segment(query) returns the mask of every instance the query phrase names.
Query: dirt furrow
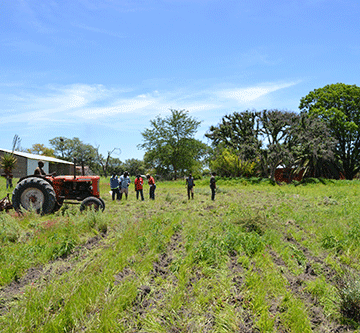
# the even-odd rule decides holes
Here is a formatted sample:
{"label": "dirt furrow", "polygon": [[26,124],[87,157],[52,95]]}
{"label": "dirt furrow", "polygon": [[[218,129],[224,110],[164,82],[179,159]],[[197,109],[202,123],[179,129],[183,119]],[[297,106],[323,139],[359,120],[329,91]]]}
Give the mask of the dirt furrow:
{"label": "dirt furrow", "polygon": [[[4,315],[9,310],[9,306],[12,302],[16,302],[21,296],[28,286],[35,285],[39,283],[51,283],[51,279],[61,275],[72,270],[74,265],[75,265],[80,261],[85,259],[89,254],[89,252],[100,245],[102,238],[103,237],[97,236],[91,238],[84,244],[76,247],[71,254],[63,258],[59,258],[50,262],[46,265],[41,265],[29,268],[21,278],[13,281],[0,289],[0,315]],[[73,259],[79,256],[79,259],[75,260]]]}
{"label": "dirt furrow", "polygon": [[[175,277],[170,270],[170,266],[173,260],[173,255],[175,251],[178,251],[181,246],[181,234],[178,232],[173,235],[165,251],[159,255],[158,260],[153,263],[153,268],[149,273],[149,283],[145,285],[141,285],[138,289],[136,298],[133,302],[131,311],[134,315],[132,319],[128,318],[125,324],[127,327],[138,331],[142,329],[141,324],[142,320],[146,317],[149,312],[159,307],[161,302],[164,300],[167,290],[163,287],[159,287],[156,282],[156,279],[160,277],[164,280],[173,281],[174,286],[176,284]],[[126,267],[115,276],[115,285],[120,285],[126,278],[137,279],[136,272],[129,267]]]}
{"label": "dirt furrow", "polygon": [[242,295],[242,290],[244,283],[244,269],[238,262],[238,257],[235,253],[231,253],[230,258],[229,265],[232,275],[232,279],[234,290],[234,294],[231,300],[230,299],[230,304],[235,305],[235,311],[240,314],[242,321],[239,327],[239,332],[247,333],[258,332],[258,330],[254,328],[254,320],[253,316],[251,312],[244,304],[244,299]]}
{"label": "dirt furrow", "polygon": [[300,244],[293,238],[286,238],[286,241],[294,245],[301,250],[306,259],[306,264],[305,262],[303,273],[297,276],[290,273],[285,263],[275,251],[269,251],[269,252],[273,259],[274,264],[278,266],[289,283],[289,288],[293,294],[300,298],[308,310],[309,315],[313,330],[320,333],[334,333],[353,332],[352,328],[339,323],[330,321],[324,314],[324,309],[314,297],[306,289],[307,282],[313,281],[317,278],[318,274],[313,268],[314,263],[321,267],[321,272],[325,277],[328,282],[333,284],[337,274],[335,270],[330,267],[321,259],[311,254],[309,250]]}

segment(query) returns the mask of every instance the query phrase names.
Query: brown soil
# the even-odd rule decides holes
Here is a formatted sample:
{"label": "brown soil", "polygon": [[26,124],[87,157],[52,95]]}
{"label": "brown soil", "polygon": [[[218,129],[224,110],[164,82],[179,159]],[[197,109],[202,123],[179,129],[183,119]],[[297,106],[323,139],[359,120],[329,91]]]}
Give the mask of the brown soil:
{"label": "brown soil", "polygon": [[[303,267],[303,273],[297,276],[292,275],[286,268],[284,261],[273,251],[269,251],[275,264],[281,267],[284,274],[289,283],[289,288],[293,294],[300,298],[308,310],[309,316],[312,326],[313,331],[321,333],[333,333],[354,332],[354,328],[342,324],[336,321],[332,321],[324,315],[324,310],[315,298],[308,292],[305,289],[307,282],[315,280],[320,272],[324,276],[329,283],[334,284],[337,276],[337,272],[326,264],[322,258],[312,255],[308,249],[300,244],[293,237],[284,237],[284,242],[289,242],[302,252],[306,259],[306,263]],[[318,274],[313,268],[315,263],[318,268]]]}
{"label": "brown soil", "polygon": [[[100,236],[96,236],[91,238],[84,244],[76,247],[70,255],[64,258],[60,258],[51,262],[45,266],[41,266],[29,268],[25,274],[19,279],[17,279],[0,289],[0,315],[4,314],[7,310],[9,304],[14,301],[18,300],[28,286],[39,284],[50,279],[54,276],[63,274],[70,271],[77,261],[73,259],[81,256],[82,261],[86,257],[87,253],[95,247],[97,247],[102,239]],[[104,238],[107,235],[103,234]]]}

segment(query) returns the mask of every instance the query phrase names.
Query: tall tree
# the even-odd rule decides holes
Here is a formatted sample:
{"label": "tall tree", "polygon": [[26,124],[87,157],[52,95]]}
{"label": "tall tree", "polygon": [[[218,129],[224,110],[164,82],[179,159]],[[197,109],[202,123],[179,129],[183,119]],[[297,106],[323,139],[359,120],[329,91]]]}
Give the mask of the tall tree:
{"label": "tall tree", "polygon": [[[213,146],[222,148],[218,150],[223,155],[223,148],[230,149],[232,154],[236,153],[238,156],[238,163],[242,165],[247,165],[243,162],[249,162],[260,161],[259,165],[264,176],[274,179],[276,168],[281,164],[289,164],[292,156],[290,150],[292,139],[291,127],[296,123],[298,116],[293,112],[274,110],[264,110],[260,112],[247,110],[243,112],[224,116],[221,123],[217,126],[212,126],[206,136],[212,141]],[[215,159],[221,158],[224,162],[224,158],[216,155]]]}
{"label": "tall tree", "polygon": [[211,126],[209,131],[204,135],[212,141],[212,145],[216,147],[220,145],[233,151],[237,151],[243,160],[252,160],[258,155],[258,151],[261,145],[261,141],[259,141],[258,136],[259,130],[257,122],[259,112],[247,110],[241,113],[235,112],[232,114],[223,116],[221,123],[216,126]]}
{"label": "tall tree", "polygon": [[342,164],[342,168],[346,179],[352,179],[360,170],[360,88],[355,85],[348,85],[341,82],[336,84],[326,85],[325,87],[316,89],[301,99],[299,107],[302,112],[306,112],[313,116],[317,117],[325,122],[330,130],[331,136],[337,140],[336,150],[336,154]]}
{"label": "tall tree", "polygon": [[294,157],[294,166],[295,174],[303,170],[303,177],[319,177],[340,179],[340,166],[335,155],[335,148],[337,143],[335,139],[331,137],[329,128],[327,127],[326,123],[315,117],[310,116],[306,113],[302,113],[297,124],[292,129],[295,140],[295,143],[292,147],[292,154]]}
{"label": "tall tree", "polygon": [[70,161],[74,158],[73,155],[75,149],[74,140],[78,143],[81,141],[77,138],[72,139],[61,137],[56,137],[54,138],[49,140],[51,146],[53,147],[54,151],[56,157],[66,160]]}
{"label": "tall tree", "polygon": [[143,131],[142,134],[144,143],[138,145],[138,147],[145,150],[145,159],[148,164],[152,164],[156,168],[157,172],[162,171],[168,173],[172,173],[176,179],[179,172],[186,170],[191,170],[205,144],[199,141],[194,139],[197,129],[201,122],[189,116],[188,111],[171,109],[171,114],[167,117],[163,118],[159,116],[150,121],[151,126]]}
{"label": "tall tree", "polygon": [[79,138],[75,137],[72,139],[60,137],[57,137],[49,140],[50,144],[54,147],[55,156],[63,159],[69,161],[74,161],[76,158],[77,163],[81,165],[84,173],[84,166],[86,165],[93,169],[96,163],[96,149],[92,145],[83,143]]}
{"label": "tall tree", "polygon": [[277,167],[281,164],[285,166],[290,166],[293,160],[292,151],[292,145],[294,142],[294,138],[292,129],[298,121],[298,115],[293,112],[283,111],[275,109],[270,110],[263,110],[259,115],[259,122],[260,124],[259,131],[262,136],[265,147],[265,149],[261,149],[260,158],[263,171],[265,175],[275,181],[275,172]]}
{"label": "tall tree", "polygon": [[138,174],[144,174],[145,172],[145,166],[144,161],[138,159],[132,158],[130,159],[126,159],[123,165],[124,170],[128,172],[130,175],[135,176]]}

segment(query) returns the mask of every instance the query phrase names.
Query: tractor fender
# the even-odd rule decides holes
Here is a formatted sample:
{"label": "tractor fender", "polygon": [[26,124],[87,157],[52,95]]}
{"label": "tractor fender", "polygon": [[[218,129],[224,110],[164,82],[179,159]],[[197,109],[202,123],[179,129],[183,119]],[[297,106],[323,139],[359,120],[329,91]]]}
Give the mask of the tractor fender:
{"label": "tractor fender", "polygon": [[27,176],[21,177],[18,182],[19,183],[23,180],[28,178],[32,178],[37,177],[35,178],[40,178],[46,181],[52,186],[53,186],[53,184],[51,180],[43,176],[35,175],[29,175]]}

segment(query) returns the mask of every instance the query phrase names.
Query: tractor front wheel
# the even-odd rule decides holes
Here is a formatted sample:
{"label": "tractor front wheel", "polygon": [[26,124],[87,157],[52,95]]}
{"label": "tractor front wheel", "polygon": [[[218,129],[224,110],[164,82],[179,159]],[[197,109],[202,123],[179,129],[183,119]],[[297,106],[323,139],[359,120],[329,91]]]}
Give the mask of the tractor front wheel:
{"label": "tractor front wheel", "polygon": [[100,211],[98,210],[104,211],[105,207],[105,206],[102,201],[98,198],[94,197],[86,197],[82,202],[80,206],[80,211],[89,210],[87,209],[92,209],[96,211]]}

